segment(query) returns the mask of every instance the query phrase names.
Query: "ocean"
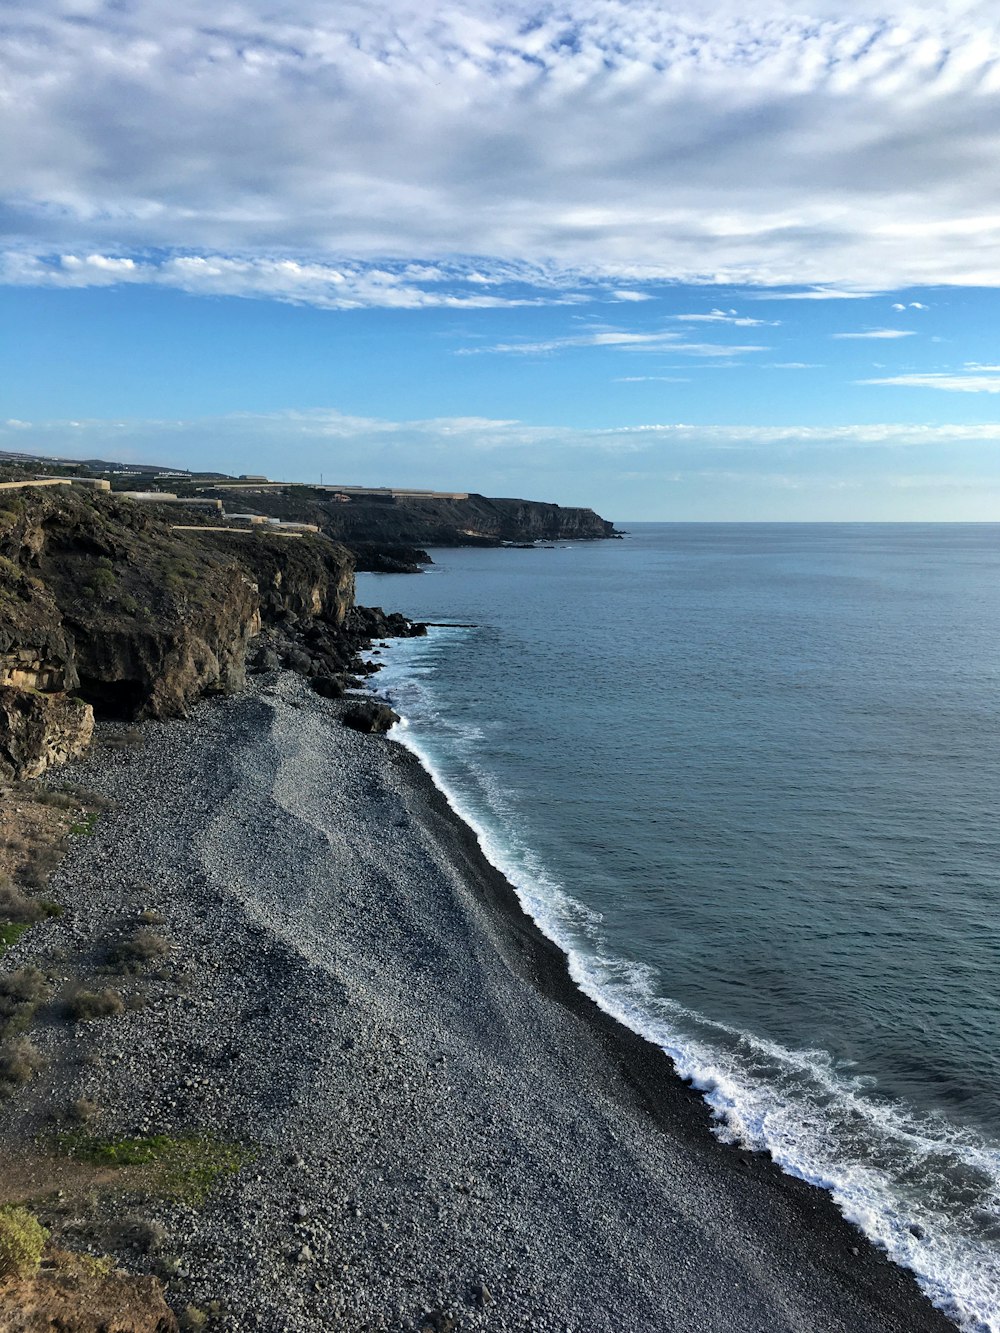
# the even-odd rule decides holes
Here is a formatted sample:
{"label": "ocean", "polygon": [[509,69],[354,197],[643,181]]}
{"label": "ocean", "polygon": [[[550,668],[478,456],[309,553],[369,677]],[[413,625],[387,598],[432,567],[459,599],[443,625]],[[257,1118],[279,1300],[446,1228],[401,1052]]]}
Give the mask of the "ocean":
{"label": "ocean", "polygon": [[404,718],[393,734],[418,754],[542,928],[567,951],[576,983],[610,1012],[663,1047],[714,1108],[719,1137],[769,1152],[784,1169],[828,1188],[845,1214],[916,1274],[927,1294],[966,1330],[1000,1330],[1000,525],[766,525],[634,524],[625,539],[528,550],[438,549],[425,575],[359,575],[357,600],[446,625],[381,647],[375,685]]}

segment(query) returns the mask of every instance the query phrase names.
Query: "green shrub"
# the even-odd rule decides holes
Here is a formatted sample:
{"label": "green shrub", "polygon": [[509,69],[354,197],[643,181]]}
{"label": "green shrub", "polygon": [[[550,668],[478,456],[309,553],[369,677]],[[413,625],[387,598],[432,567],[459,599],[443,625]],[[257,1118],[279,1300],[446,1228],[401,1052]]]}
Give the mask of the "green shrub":
{"label": "green shrub", "polygon": [[15,1204],[0,1208],[0,1281],[29,1276],[37,1270],[48,1235],[47,1231],[27,1209]]}
{"label": "green shrub", "polygon": [[0,956],[19,939],[32,924],[44,918],[61,915],[62,908],[50,901],[30,898],[8,880],[0,881]]}
{"label": "green shrub", "polygon": [[30,923],[24,922],[7,922],[0,925],[0,957],[10,947],[17,942],[20,938],[30,927]]}

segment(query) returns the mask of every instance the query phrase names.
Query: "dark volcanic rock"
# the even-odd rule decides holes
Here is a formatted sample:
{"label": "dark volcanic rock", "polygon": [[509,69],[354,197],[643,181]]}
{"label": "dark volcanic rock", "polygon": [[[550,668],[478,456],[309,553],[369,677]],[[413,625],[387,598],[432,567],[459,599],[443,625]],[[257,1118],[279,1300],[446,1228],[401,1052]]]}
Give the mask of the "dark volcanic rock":
{"label": "dark volcanic rock", "polygon": [[[291,666],[304,673],[327,674],[351,661],[360,639],[347,633],[346,622],[354,591],[353,560],[347,549],[319,536],[290,540],[265,532],[238,534],[179,530],[134,502],[109,495],[61,489],[9,491],[0,495],[0,687],[5,690],[0,717],[0,775],[33,775],[79,751],[89,740],[93,708],[111,717],[182,716],[199,695],[237,691],[245,684],[247,651],[263,627],[280,624]],[[255,658],[258,670],[278,666],[281,645],[265,642]],[[303,634],[318,627],[315,653],[302,644]]]}
{"label": "dark volcanic rock", "polygon": [[312,658],[305,652],[297,647],[293,647],[287,651],[284,657],[284,665],[291,670],[307,675],[312,665]]}
{"label": "dark volcanic rock", "polygon": [[380,733],[388,731],[394,724],[400,720],[399,715],[386,705],[375,701],[360,701],[349,708],[343,715],[343,723],[355,730],[367,733]]}
{"label": "dark volcanic rock", "polygon": [[343,681],[339,676],[324,674],[313,677],[312,688],[319,695],[326,698],[337,699],[344,695],[345,689]]}
{"label": "dark volcanic rock", "polygon": [[352,633],[361,639],[373,639],[393,637],[418,637],[427,634],[427,626],[419,622],[412,622],[400,613],[386,613],[379,607],[354,606],[349,614],[348,626]]}
{"label": "dark volcanic rock", "polygon": [[421,573],[421,567],[433,563],[429,554],[419,547],[401,546],[387,544],[382,545],[361,541],[352,541],[351,548],[356,558],[356,567],[359,572],[394,573]]}
{"label": "dark volcanic rock", "polygon": [[280,668],[280,660],[277,653],[271,647],[262,647],[256,654],[253,660],[253,669],[258,672],[266,672],[275,671]]}
{"label": "dark volcanic rock", "polygon": [[[0,551],[27,577],[31,600],[28,616],[22,614],[9,635],[30,648],[52,686],[77,687],[83,698],[104,712],[123,716],[182,715],[200,694],[238,690],[244,682],[247,647],[263,623],[281,621],[292,626],[321,617],[339,634],[353,599],[353,561],[345,549],[320,538],[290,541],[268,534],[190,533],[175,530],[134,503],[107,496],[61,492],[13,493],[3,501],[12,507],[6,523],[0,522]],[[311,663],[305,659],[294,664],[305,671]]]}

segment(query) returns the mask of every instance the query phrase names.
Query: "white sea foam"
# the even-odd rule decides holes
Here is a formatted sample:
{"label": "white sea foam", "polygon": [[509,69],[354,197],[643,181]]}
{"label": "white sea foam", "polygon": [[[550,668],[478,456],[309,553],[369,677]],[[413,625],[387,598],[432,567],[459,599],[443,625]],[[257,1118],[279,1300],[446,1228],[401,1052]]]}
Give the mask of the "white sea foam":
{"label": "white sea foam", "polygon": [[655,969],[618,956],[606,936],[601,918],[558,884],[521,840],[502,791],[481,762],[482,728],[452,717],[433,691],[434,656],[464,630],[438,629],[425,640],[398,641],[389,649],[376,688],[388,695],[404,720],[393,735],[419,758],[458,815],[472,827],[488,860],[512,882],[526,911],[567,955],[572,980],[606,1012],[659,1046],[670,1056],[680,1075],[700,1090],[714,1113],[719,1139],[767,1152],[787,1172],[828,1190],[844,1215],[915,1276],[928,1297],[968,1333],[1000,1333],[1000,1149],[945,1121],[878,1098],[865,1074],[837,1066],[825,1051],[791,1050],[687,1009],[663,995]]}

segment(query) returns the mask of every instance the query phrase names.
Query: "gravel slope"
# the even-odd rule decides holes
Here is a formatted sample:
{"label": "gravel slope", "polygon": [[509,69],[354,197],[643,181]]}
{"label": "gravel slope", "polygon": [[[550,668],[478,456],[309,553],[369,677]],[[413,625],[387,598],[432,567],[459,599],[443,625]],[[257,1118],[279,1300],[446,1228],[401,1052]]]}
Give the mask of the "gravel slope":
{"label": "gravel slope", "polygon": [[222,1303],[214,1328],[272,1331],[466,1329],[639,1333],[677,1329],[735,1333],[941,1333],[953,1327],[837,1213],[824,1195],[711,1138],[705,1106],[675,1078],[665,1057],[609,1020],[572,988],[559,955],[520,912],[510,891],[410,755],[388,739],[353,734],[338,723],[339,705],[319,700],[297,676],[262,676],[246,695],[202,704],[188,724],[148,724],[142,748],[108,751],[70,775],[114,800],[92,838],[80,838],[52,886],[68,914],[47,928],[46,947],[79,950],[96,968],[106,943],[145,907],[160,911],[175,949],[163,974],[129,983],[146,994],[146,1008],[86,1027],[87,1062],[66,1057],[77,1039],[53,1021],[39,1036],[53,1058],[52,1071],[13,1127],[23,1134],[37,1125],[42,1107],[85,1094],[104,1107],[101,1132],[127,1133],[205,1129],[257,1148],[256,1161],[220,1187],[202,1210],[160,1202],[141,1207],[166,1228],[173,1305]]}

